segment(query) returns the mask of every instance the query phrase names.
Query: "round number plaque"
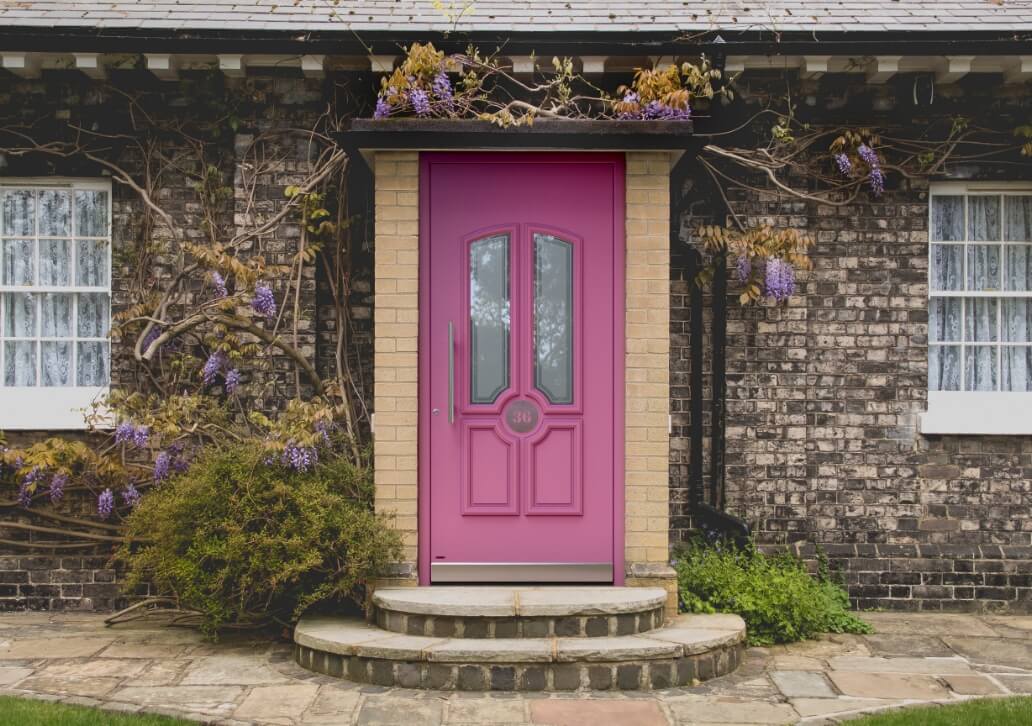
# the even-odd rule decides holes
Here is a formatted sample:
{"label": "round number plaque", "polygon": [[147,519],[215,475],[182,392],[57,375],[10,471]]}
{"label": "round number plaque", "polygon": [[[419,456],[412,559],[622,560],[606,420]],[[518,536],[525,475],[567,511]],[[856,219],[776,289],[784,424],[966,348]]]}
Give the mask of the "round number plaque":
{"label": "round number plaque", "polygon": [[507,425],[513,432],[520,433],[526,433],[534,429],[538,423],[539,415],[538,407],[530,401],[526,400],[517,400],[512,402],[505,408],[504,417]]}

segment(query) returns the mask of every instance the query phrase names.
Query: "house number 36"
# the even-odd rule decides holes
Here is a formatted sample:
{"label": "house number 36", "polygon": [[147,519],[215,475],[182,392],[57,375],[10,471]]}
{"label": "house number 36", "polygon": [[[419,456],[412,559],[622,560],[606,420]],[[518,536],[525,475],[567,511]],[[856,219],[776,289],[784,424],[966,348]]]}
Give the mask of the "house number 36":
{"label": "house number 36", "polygon": [[517,433],[525,433],[534,429],[538,423],[539,414],[537,406],[531,402],[526,400],[518,400],[509,404],[505,410],[505,419],[508,426],[511,430]]}

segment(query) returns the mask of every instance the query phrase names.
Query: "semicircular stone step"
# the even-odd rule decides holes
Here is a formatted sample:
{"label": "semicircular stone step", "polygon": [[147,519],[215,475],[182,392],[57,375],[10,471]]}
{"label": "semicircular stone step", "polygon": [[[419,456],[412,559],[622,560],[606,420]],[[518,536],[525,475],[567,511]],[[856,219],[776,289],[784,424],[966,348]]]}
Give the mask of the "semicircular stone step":
{"label": "semicircular stone step", "polygon": [[385,630],[416,636],[475,638],[605,637],[645,633],[663,625],[667,592],[660,588],[578,586],[536,587],[462,586],[390,588],[376,590],[372,596],[376,623]]}
{"label": "semicircular stone step", "polygon": [[562,637],[477,639],[403,634],[385,630],[356,617],[305,616],[295,628],[295,659],[300,666],[320,673],[374,685],[447,690],[551,691],[666,688],[693,684],[734,671],[740,661],[745,638],[745,623],[736,615],[688,615],[676,617],[668,626],[643,634],[592,638]]}

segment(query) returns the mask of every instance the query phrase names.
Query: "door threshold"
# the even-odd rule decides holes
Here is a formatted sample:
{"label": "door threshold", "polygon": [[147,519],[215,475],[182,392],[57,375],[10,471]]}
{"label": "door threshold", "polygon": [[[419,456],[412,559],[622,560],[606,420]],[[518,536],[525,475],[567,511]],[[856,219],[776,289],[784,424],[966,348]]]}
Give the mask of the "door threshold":
{"label": "door threshold", "polygon": [[433,562],[430,568],[430,578],[432,583],[497,583],[501,582],[514,583],[573,583],[577,582],[610,583],[614,581],[612,563],[480,563],[458,562]]}

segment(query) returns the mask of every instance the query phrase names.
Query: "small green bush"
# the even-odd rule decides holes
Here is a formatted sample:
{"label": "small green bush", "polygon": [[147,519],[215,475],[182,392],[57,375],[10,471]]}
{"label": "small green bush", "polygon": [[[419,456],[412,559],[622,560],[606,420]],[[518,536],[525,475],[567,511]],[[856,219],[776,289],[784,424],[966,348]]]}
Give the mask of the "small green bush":
{"label": "small green bush", "polygon": [[730,612],[739,614],[746,621],[750,645],[769,645],[796,641],[812,637],[820,632],[851,633],[870,633],[870,626],[849,612],[849,603],[846,591],[830,580],[824,565],[816,578],[809,574],[800,560],[788,553],[767,556],[750,546],[739,548],[727,543],[711,546],[694,542],[679,552],[674,561],[678,579],[681,610],[694,613]]}
{"label": "small green bush", "polygon": [[315,603],[357,598],[364,584],[400,556],[400,538],[384,519],[371,511],[372,488],[368,471],[357,469],[342,458],[329,459],[304,473],[264,461],[267,454],[258,444],[244,444],[206,450],[183,472],[143,498],[127,520],[127,534],[146,543],[124,546],[119,555],[127,564],[127,590],[150,582],[160,594],[176,597],[181,607],[200,612],[204,631],[212,635],[228,624],[289,623]]}

